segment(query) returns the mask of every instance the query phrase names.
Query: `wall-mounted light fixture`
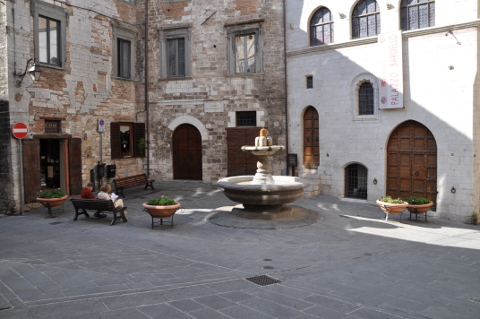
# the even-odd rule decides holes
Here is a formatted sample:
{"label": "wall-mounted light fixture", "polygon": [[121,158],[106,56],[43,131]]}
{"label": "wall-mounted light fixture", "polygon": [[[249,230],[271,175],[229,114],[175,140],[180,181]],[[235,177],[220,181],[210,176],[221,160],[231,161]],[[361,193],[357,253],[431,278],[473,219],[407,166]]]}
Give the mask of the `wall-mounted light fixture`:
{"label": "wall-mounted light fixture", "polygon": [[394,8],[394,5],[390,3],[387,3],[386,5],[388,10],[390,10]]}
{"label": "wall-mounted light fixture", "polygon": [[[21,78],[17,81],[16,87],[20,87],[21,84],[26,74],[29,74],[32,78],[33,81],[38,81],[40,78],[42,70],[40,68],[36,63],[35,59],[28,59],[25,69],[24,73],[20,74],[16,74],[14,75]],[[30,67],[29,68],[30,63],[32,63]]]}
{"label": "wall-mounted light fixture", "polygon": [[375,177],[373,180],[373,184],[376,185],[377,184],[377,180]]}
{"label": "wall-mounted light fixture", "polygon": [[342,19],[345,19],[346,17],[347,16],[343,13],[339,13],[339,17]]}
{"label": "wall-mounted light fixture", "polygon": [[456,190],[453,186],[451,189],[451,193],[455,194],[456,192]]}

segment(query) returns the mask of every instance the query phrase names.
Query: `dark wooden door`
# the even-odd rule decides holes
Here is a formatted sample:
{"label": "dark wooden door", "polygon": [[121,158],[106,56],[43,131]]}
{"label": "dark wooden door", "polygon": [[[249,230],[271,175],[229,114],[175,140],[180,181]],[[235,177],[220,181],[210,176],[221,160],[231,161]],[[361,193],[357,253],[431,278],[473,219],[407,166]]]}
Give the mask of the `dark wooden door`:
{"label": "dark wooden door", "polygon": [[403,123],[394,130],[389,140],[387,148],[387,195],[404,198],[410,196],[425,197],[431,200],[436,204],[437,184],[437,149],[436,142],[432,133],[422,124],[412,120]]}
{"label": "dark wooden door", "polygon": [[236,127],[234,128],[227,128],[227,176],[252,175],[256,174],[257,157],[248,152],[243,152],[241,149],[242,146],[255,146],[255,139],[259,134],[260,128],[256,127]]}
{"label": "dark wooden door", "polygon": [[317,110],[313,107],[309,106],[304,114],[304,167],[310,169],[317,168],[319,165],[319,118]]}
{"label": "dark wooden door", "polygon": [[70,194],[80,194],[83,187],[82,182],[82,161],[81,138],[73,138],[69,140],[68,151],[68,164],[69,184],[69,188]]}
{"label": "dark wooden door", "polygon": [[173,150],[173,165],[174,179],[202,180],[202,144],[200,132],[193,126],[188,124],[182,124],[175,131],[172,138]]}
{"label": "dark wooden door", "polygon": [[41,184],[41,176],[40,153],[40,144],[39,139],[22,139],[23,157],[23,169],[24,191],[24,197],[25,203],[29,203],[35,201],[40,190]]}

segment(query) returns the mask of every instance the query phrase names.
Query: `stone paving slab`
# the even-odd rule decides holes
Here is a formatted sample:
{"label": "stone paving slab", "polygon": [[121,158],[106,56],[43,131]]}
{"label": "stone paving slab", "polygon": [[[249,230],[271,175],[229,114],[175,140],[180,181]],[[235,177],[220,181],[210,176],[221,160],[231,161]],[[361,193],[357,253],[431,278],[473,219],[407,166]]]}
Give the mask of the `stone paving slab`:
{"label": "stone paving slab", "polygon": [[[348,202],[325,196],[298,199],[294,205],[318,214],[318,222],[300,228],[268,229],[220,227],[207,221],[206,217],[218,208],[237,205],[225,197],[216,185],[194,181],[159,181],[154,183],[155,190],[145,190],[141,187],[130,189],[125,200],[128,222],[109,226],[111,216],[101,219],[80,217],[73,222],[74,209],[68,201],[49,218],[45,207],[30,211],[23,216],[0,216],[0,318],[260,318],[480,318],[480,227],[442,220],[429,215],[427,224],[423,219],[409,221],[408,214],[393,216],[386,222],[382,211],[375,205]],[[151,197],[169,196],[181,202],[182,207],[175,215],[174,226],[157,226],[151,229],[151,218],[140,205]],[[267,275],[281,282],[261,287],[244,278]]]}

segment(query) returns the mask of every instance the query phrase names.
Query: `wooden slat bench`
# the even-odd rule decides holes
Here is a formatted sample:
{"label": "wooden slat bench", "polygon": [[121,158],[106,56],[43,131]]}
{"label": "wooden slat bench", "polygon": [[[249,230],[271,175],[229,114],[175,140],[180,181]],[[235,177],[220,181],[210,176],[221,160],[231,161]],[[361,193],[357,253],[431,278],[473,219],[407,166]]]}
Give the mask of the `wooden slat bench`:
{"label": "wooden slat bench", "polygon": [[113,213],[113,218],[110,224],[110,226],[114,225],[117,219],[121,219],[125,222],[128,221],[124,214],[127,207],[123,207],[119,209],[115,208],[112,200],[85,199],[79,198],[69,198],[75,209],[75,216],[74,221],[77,220],[78,216],[82,214],[86,216],[86,217],[90,217],[86,210],[91,210],[97,212],[108,211]]}
{"label": "wooden slat bench", "polygon": [[147,179],[147,177],[145,173],[143,174],[136,175],[120,178],[118,178],[113,180],[115,187],[115,191],[117,195],[121,194],[124,199],[125,197],[123,190],[126,188],[128,188],[145,184],[145,188],[143,189],[147,189],[147,187],[152,187],[150,188],[154,190],[153,183],[156,180],[149,179],[151,180]]}

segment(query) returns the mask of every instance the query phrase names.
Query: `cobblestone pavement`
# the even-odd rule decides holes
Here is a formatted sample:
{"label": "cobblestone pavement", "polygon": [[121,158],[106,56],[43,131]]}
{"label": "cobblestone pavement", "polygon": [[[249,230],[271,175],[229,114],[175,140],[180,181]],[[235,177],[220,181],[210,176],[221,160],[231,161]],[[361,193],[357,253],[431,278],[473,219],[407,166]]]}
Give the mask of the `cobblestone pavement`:
{"label": "cobblestone pavement", "polygon": [[[362,203],[353,203],[325,196],[300,199],[293,204],[319,213],[321,220],[309,226],[287,229],[245,229],[216,226],[205,219],[216,208],[236,205],[225,197],[216,185],[193,181],[163,181],[154,183],[156,191],[145,190],[141,187],[125,190],[128,222],[109,226],[111,215],[104,219],[78,217],[78,221],[73,221],[74,214],[72,204],[66,201],[63,209],[53,209],[54,218],[49,218],[45,208],[34,209],[21,216],[1,216],[0,221],[0,318],[139,318],[196,318],[200,319],[233,318],[369,318],[480,318],[480,227],[433,218],[412,220],[404,212],[401,222],[396,214],[386,222],[379,207]],[[182,209],[175,214],[174,227],[164,225],[152,228],[150,216],[142,210],[141,202],[166,194],[182,203]],[[245,278],[258,277],[265,280],[259,284]]]}

